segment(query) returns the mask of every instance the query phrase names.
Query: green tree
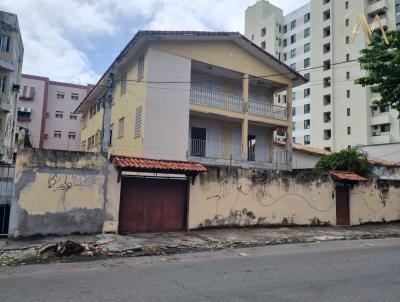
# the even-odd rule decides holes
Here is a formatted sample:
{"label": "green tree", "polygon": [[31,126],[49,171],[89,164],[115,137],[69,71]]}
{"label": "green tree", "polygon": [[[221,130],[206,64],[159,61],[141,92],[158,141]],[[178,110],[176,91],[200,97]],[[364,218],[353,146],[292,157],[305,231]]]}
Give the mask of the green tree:
{"label": "green tree", "polygon": [[390,105],[391,107],[399,112],[398,118],[400,118],[400,31],[390,31],[386,33],[389,44],[386,44],[382,36],[376,35],[372,35],[369,46],[361,51],[361,56],[358,60],[360,63],[362,69],[368,71],[368,75],[356,80],[355,83],[364,86],[362,87],[370,86],[372,91],[372,92],[380,94],[381,98],[375,102],[375,105]]}
{"label": "green tree", "polygon": [[323,156],[317,163],[315,168],[318,170],[327,171],[349,171],[353,172],[362,176],[368,177],[371,173],[372,168],[365,153],[361,151],[357,148],[351,148],[349,149],[344,149],[338,152]]}

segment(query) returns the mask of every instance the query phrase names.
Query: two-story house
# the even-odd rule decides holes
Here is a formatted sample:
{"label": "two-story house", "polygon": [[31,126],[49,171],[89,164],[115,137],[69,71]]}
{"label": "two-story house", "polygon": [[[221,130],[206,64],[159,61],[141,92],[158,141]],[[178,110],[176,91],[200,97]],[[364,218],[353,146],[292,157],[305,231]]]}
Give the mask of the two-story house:
{"label": "two-story house", "polygon": [[[250,41],[238,32],[139,31],[117,57],[101,78],[95,87],[77,108],[76,113],[82,114],[81,150],[99,152],[102,143],[104,130],[109,132],[110,139],[108,151],[109,155],[117,155],[166,160],[195,161],[205,165],[230,166],[248,168],[289,170],[291,166],[291,94],[292,88],[305,83],[305,79],[298,73]],[[273,133],[278,129],[285,129],[288,143],[285,150],[274,148]],[[111,122],[104,126],[104,104],[107,90],[112,94]],[[281,91],[287,91],[287,102],[279,105],[274,105],[274,96]],[[109,86],[110,74],[113,81]]]}

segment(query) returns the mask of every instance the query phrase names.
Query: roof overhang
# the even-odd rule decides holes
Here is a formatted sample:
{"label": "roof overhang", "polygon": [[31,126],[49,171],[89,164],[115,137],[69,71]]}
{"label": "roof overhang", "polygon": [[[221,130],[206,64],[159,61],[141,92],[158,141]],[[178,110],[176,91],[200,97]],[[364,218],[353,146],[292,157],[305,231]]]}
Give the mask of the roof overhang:
{"label": "roof overhang", "polygon": [[[276,75],[284,75],[293,81],[293,87],[301,85],[308,81],[299,73],[267,52],[262,49],[238,32],[218,32],[196,31],[138,31],[113,62],[99,80],[93,89],[85,98],[76,109],[74,113],[81,113],[86,112],[91,105],[104,93],[108,75],[112,73],[118,73],[132,57],[150,41],[231,41],[243,48],[256,57],[270,66],[277,71]],[[267,76],[274,76],[272,75],[264,75]]]}
{"label": "roof overhang", "polygon": [[330,171],[329,174],[332,178],[339,181],[350,182],[366,182],[367,180],[367,179],[353,172],[345,171]]}

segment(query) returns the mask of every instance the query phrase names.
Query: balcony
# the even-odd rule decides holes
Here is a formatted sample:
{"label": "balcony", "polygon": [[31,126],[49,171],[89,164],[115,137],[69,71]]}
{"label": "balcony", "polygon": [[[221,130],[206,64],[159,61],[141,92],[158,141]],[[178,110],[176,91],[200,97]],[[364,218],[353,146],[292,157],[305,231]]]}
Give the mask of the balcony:
{"label": "balcony", "polygon": [[191,87],[190,99],[190,103],[198,105],[205,106],[228,111],[235,112],[244,113],[244,105],[243,98],[237,96],[226,94],[220,92],[203,89],[201,88]]}
{"label": "balcony", "polygon": [[287,111],[288,110],[284,107],[275,105],[264,102],[252,100],[249,100],[248,109],[248,113],[252,115],[263,117],[268,117],[281,120],[288,120]]}
{"label": "balcony", "polygon": [[18,122],[31,122],[31,118],[26,116],[18,116],[17,119]]}
{"label": "balcony", "polygon": [[372,133],[371,140],[371,144],[383,144],[392,143],[393,141],[392,135],[388,132],[373,131]]}
{"label": "balcony", "polygon": [[205,140],[197,139],[190,139],[189,154],[189,158],[190,160],[199,162],[206,165],[220,165],[227,166],[225,165],[249,168],[282,169],[288,169],[288,155],[287,150],[276,148],[265,148],[259,147],[249,148],[247,159],[244,159],[242,155],[242,145],[238,144],[210,143]]}
{"label": "balcony", "polygon": [[[245,112],[244,101],[242,97],[204,89],[195,87],[191,87],[190,102],[192,104],[214,108],[232,112],[243,113]],[[288,121],[287,109],[284,107],[271,104],[263,101],[249,100],[248,109],[248,113],[255,116],[264,117]]]}
{"label": "balcony", "polygon": [[379,0],[381,1],[374,0],[370,0],[372,1],[368,1],[367,13],[370,14],[370,13],[374,13],[381,10],[385,9],[390,6],[390,5],[387,0]]}
{"label": "balcony", "polygon": [[370,124],[373,125],[391,124],[391,117],[389,113],[381,113],[383,114],[378,114],[374,116],[371,117],[371,121]]}

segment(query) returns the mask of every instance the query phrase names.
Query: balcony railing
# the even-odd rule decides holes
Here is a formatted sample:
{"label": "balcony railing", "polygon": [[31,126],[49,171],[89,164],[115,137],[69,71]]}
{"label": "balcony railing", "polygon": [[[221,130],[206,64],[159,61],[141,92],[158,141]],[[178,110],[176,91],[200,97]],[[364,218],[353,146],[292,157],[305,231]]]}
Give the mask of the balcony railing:
{"label": "balcony railing", "polygon": [[283,107],[279,106],[278,106],[264,102],[252,100],[249,100],[249,104],[248,113],[256,116],[267,117],[271,117],[276,119],[287,120],[287,109]]}
{"label": "balcony railing", "polygon": [[199,88],[193,87],[191,88],[190,103],[214,108],[221,109],[234,112],[244,112],[243,98],[214,91],[207,90]]}
{"label": "balcony railing", "polygon": [[[190,139],[190,156],[197,157],[201,157],[215,159],[232,160],[239,161],[243,160],[242,155],[242,146],[239,144],[209,143],[205,140],[199,139]],[[247,160],[254,162],[278,164],[287,164],[288,162],[287,150],[273,148],[272,150],[268,148],[254,147],[256,148],[249,148],[248,152],[248,156]]]}
{"label": "balcony railing", "polygon": [[[195,87],[191,87],[190,102],[193,104],[215,108],[235,112],[245,112],[244,107],[244,102],[242,97],[226,94],[220,92],[212,91]],[[276,119],[284,120],[288,120],[287,109],[284,107],[275,105],[260,101],[249,100],[248,107],[248,113],[252,115],[263,117],[268,117]]]}

